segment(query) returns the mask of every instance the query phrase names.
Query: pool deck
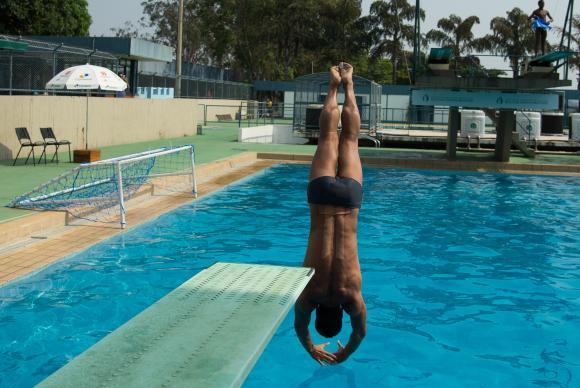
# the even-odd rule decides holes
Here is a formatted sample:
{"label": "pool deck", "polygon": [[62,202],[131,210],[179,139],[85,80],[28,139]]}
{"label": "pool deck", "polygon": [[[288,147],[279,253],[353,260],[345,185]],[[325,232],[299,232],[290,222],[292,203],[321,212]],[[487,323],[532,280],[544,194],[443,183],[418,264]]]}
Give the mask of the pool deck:
{"label": "pool deck", "polygon": [[[113,236],[135,227],[194,200],[192,193],[182,193],[175,195],[153,197],[134,205],[128,204],[127,219],[127,229],[121,229],[119,224],[105,223],[80,222],[68,224],[64,212],[43,212],[0,224],[0,285],[36,271],[52,263]],[[229,159],[210,163],[198,169],[198,198],[209,194],[243,178],[272,166],[276,162],[267,160],[257,160],[255,153],[246,153]]]}
{"label": "pool deck", "polygon": [[[4,208],[0,212],[0,285],[36,271],[56,261],[122,232],[118,225],[81,222],[70,222],[64,212],[35,212]],[[236,129],[213,129],[197,136],[102,148],[103,159],[170,145],[194,144],[196,148],[197,171],[199,183],[198,190],[201,197],[277,163],[310,163],[316,146],[238,143]],[[484,172],[576,176],[580,177],[580,155],[542,155],[534,160],[513,155],[510,163],[495,163],[490,152],[458,152],[457,160],[453,162],[446,160],[444,151],[408,149],[384,149],[362,148],[360,154],[364,165],[369,166],[414,169],[458,170]],[[77,165],[69,163],[12,167],[9,161],[0,162],[0,203],[5,204],[19,195]],[[130,229],[193,200],[193,195],[185,194],[142,200],[128,207],[127,218]]]}

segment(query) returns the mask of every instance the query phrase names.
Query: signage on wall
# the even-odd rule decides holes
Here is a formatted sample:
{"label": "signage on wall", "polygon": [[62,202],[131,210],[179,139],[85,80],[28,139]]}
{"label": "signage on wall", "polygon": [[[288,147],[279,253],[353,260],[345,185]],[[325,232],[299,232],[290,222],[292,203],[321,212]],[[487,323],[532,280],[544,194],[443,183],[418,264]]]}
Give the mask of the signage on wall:
{"label": "signage on wall", "polygon": [[411,104],[418,106],[447,106],[469,108],[486,108],[503,109],[526,110],[558,110],[560,107],[560,95],[555,93],[510,93],[498,91],[460,91],[445,89],[413,89],[411,92]]}

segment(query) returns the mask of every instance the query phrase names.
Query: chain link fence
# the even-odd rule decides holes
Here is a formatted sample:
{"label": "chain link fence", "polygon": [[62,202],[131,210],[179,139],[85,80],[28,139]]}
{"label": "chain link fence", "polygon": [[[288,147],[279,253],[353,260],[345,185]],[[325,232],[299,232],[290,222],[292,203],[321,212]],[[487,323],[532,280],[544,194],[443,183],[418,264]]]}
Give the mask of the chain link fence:
{"label": "chain link fence", "polygon": [[22,38],[0,35],[0,40],[22,43],[29,45],[26,50],[0,50],[0,94],[10,95],[19,94],[42,94],[46,92],[45,85],[54,76],[66,68],[89,63],[108,68],[117,72],[119,62],[116,57],[108,53],[96,50],[91,50]]}
{"label": "chain link fence", "polygon": [[[35,94],[43,94],[47,93],[45,86],[48,81],[62,70],[69,67],[89,63],[107,68],[117,73],[121,70],[118,58],[107,52],[86,49],[64,45],[5,35],[0,35],[0,40],[27,44],[27,50],[0,49],[0,95]],[[182,98],[204,98],[245,100],[252,97],[252,85],[232,81],[236,78],[235,71],[196,64],[186,64],[182,78]],[[174,88],[176,80],[175,72],[171,70],[175,63],[157,65],[162,72],[139,71],[137,75],[137,87],[153,87]],[[58,91],[58,93],[72,93],[65,91]]]}
{"label": "chain link fence", "polygon": [[[235,82],[209,79],[200,79],[182,75],[181,80],[182,84],[181,95],[182,98],[204,98],[245,100],[252,98],[252,85]],[[139,87],[152,87],[175,88],[176,79],[174,75],[164,75],[141,72],[138,75],[138,83]]]}

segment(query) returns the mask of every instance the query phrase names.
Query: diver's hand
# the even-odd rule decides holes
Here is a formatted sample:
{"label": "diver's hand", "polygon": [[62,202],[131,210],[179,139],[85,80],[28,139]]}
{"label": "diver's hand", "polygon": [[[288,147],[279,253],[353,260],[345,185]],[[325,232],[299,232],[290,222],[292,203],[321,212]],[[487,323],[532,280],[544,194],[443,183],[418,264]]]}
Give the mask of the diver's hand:
{"label": "diver's hand", "polygon": [[337,341],[338,346],[338,350],[332,354],[335,356],[337,364],[346,361],[349,355],[348,355],[346,350],[345,349],[345,348],[340,341]]}
{"label": "diver's hand", "polygon": [[329,342],[318,345],[313,345],[311,351],[310,349],[310,354],[314,360],[315,360],[321,365],[333,364],[336,363],[336,356],[332,353],[325,350],[325,347],[329,345]]}

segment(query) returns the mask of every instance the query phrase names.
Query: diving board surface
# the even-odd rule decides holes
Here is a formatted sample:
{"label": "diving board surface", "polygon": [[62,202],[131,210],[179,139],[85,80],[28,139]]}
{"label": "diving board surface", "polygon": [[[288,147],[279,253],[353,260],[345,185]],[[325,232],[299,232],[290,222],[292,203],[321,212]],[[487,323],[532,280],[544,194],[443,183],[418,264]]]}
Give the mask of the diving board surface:
{"label": "diving board surface", "polygon": [[100,341],[42,382],[39,387],[219,387],[240,386],[251,370],[278,327],[314,273],[311,268],[225,263],[217,263],[202,271]]}
{"label": "diving board surface", "polygon": [[574,56],[578,54],[577,53],[573,51],[555,51],[550,53],[532,58],[530,62],[530,63],[547,62],[554,62],[558,60],[566,59]]}

